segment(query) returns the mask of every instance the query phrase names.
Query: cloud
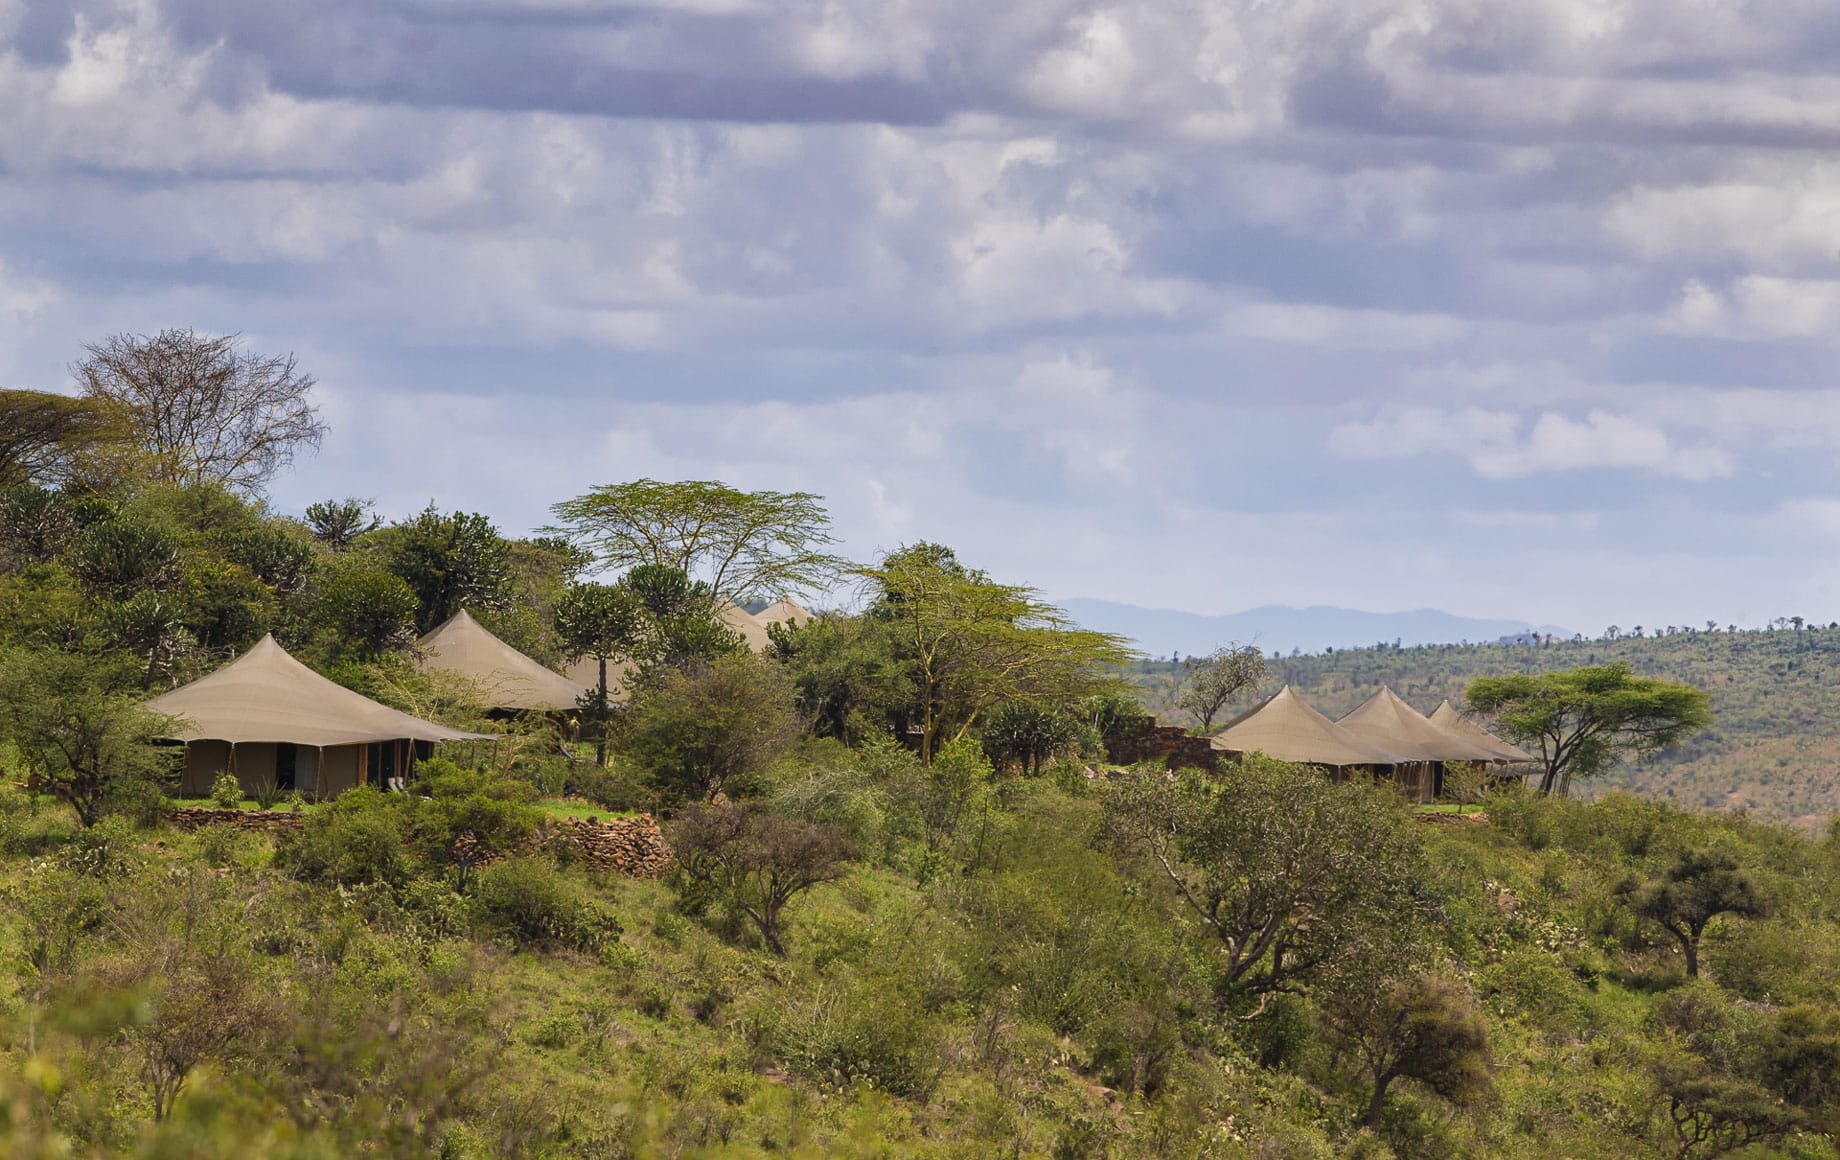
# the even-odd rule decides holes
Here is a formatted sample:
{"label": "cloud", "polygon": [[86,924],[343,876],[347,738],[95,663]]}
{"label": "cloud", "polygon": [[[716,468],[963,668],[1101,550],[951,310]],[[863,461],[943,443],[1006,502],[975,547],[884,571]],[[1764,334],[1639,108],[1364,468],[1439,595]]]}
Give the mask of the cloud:
{"label": "cloud", "polygon": [[1552,411],[1537,415],[1529,428],[1515,412],[1467,408],[1451,411],[1416,406],[1397,410],[1368,421],[1345,424],[1330,432],[1329,448],[1351,459],[1403,459],[1450,455],[1464,460],[1476,474],[1488,479],[1512,479],[1541,473],[1604,469],[1639,470],[1686,480],[1697,481],[1731,476],[1735,467],[1725,452],[1704,444],[1681,446],[1661,429],[1626,417],[1592,410],[1580,421]]}

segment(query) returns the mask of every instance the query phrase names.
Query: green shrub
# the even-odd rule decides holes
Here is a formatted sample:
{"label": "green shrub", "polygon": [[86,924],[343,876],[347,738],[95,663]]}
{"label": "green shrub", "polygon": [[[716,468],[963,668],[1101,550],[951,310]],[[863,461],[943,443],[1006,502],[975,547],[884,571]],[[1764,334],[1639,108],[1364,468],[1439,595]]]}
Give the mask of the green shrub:
{"label": "green shrub", "polygon": [[570,949],[593,952],[618,937],[621,929],[616,917],[577,881],[536,859],[514,858],[491,864],[478,872],[471,897],[476,926],[484,936],[506,939],[518,947],[529,949]]}
{"label": "green shrub", "polygon": [[242,787],[236,775],[227,771],[220,771],[212,784],[209,797],[213,805],[222,809],[237,809],[243,799]]}
{"label": "green shrub", "polygon": [[602,768],[591,763],[573,763],[568,767],[565,791],[568,796],[584,799],[611,812],[620,813],[654,811],[658,804],[658,794],[646,784],[625,770],[617,768]]}
{"label": "green shrub", "polygon": [[362,786],[342,794],[338,799],[307,816],[304,827],[282,837],[277,846],[275,864],[301,880],[353,885],[372,883],[402,884],[410,877],[412,866],[404,835],[408,811],[405,799]]}
{"label": "green shrub", "polygon": [[917,1010],[914,996],[887,982],[865,981],[845,989],[821,984],[804,999],[786,1004],[772,1020],[771,1037],[776,1053],[787,1068],[815,1081],[840,1086],[861,1084],[902,1096],[925,1098],[937,1083],[943,1068],[938,1037],[932,1022]]}
{"label": "green shrub", "polygon": [[263,775],[258,777],[250,795],[262,811],[270,810],[283,799],[284,793],[274,775]]}

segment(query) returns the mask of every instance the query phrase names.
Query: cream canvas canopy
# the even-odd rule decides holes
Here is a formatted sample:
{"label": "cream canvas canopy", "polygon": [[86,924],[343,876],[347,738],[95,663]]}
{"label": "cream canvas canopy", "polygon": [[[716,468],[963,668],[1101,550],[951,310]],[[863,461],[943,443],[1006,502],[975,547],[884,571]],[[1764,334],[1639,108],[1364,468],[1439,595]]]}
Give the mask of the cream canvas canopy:
{"label": "cream canvas canopy", "polygon": [[[626,696],[629,684],[638,667],[630,661],[622,659],[608,661],[607,672],[610,701],[620,701]],[[569,680],[587,690],[597,688],[599,681],[599,663],[594,657],[583,657],[569,665],[565,671]]]}
{"label": "cream canvas canopy", "polygon": [[1383,685],[1373,696],[1336,723],[1363,740],[1414,761],[1437,762],[1491,762],[1503,760],[1497,754],[1472,740],[1440,728]]}
{"label": "cream canvas canopy", "polygon": [[813,619],[813,614],[796,602],[789,599],[781,598],[752,616],[763,625],[791,621],[801,624],[808,622]]}
{"label": "cream canvas canopy", "polygon": [[716,612],[716,619],[726,627],[740,634],[748,648],[754,652],[764,652],[772,645],[763,623],[738,605],[725,600]]}
{"label": "cream canvas canopy", "polygon": [[420,646],[426,656],[419,663],[420,668],[453,671],[477,683],[488,694],[489,702],[495,708],[530,710],[565,710],[575,708],[584,689],[578,683],[552,671],[502,641],[483,627],[464,609],[420,639]]}
{"label": "cream canvas canopy", "polygon": [[1214,735],[1211,742],[1214,749],[1234,753],[1262,752],[1278,760],[1331,766],[1396,765],[1410,761],[1347,731],[1299,698],[1288,685],[1276,694]]}
{"label": "cream canvas canopy", "polygon": [[1507,762],[1530,762],[1537,760],[1526,752],[1495,737],[1456,709],[1449,701],[1445,699],[1429,718],[1432,723],[1445,731],[1466,739],[1496,754],[1491,760]]}
{"label": "cream canvas canopy", "polygon": [[204,677],[147,702],[148,710],[181,719],[172,739],[188,742],[210,740],[239,744],[267,742],[326,747],[401,740],[436,742],[482,738],[408,715],[366,698],[317,674],[284,651],[269,635],[239,658]]}

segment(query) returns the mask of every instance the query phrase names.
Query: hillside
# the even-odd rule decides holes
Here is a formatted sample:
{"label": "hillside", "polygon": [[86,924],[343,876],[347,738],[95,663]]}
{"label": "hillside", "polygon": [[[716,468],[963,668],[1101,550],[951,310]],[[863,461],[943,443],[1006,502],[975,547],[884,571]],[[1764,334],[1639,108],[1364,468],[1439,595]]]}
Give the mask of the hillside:
{"label": "hillside", "polygon": [[1067,611],[1081,626],[1125,636],[1150,655],[1203,655],[1229,641],[1255,643],[1268,652],[1298,648],[1309,651],[1391,642],[1412,645],[1464,640],[1487,641],[1532,630],[1568,638],[1570,630],[1518,620],[1465,617],[1430,608],[1393,612],[1377,612],[1319,605],[1301,608],[1271,604],[1228,614],[1209,615],[1077,597],[1063,602]]}
{"label": "hillside", "polygon": [[[1764,817],[1804,826],[1819,825],[1840,809],[1840,630],[1822,628],[1799,631],[1689,632],[1612,641],[1564,641],[1541,647],[1462,645],[1352,649],[1273,660],[1271,689],[1288,682],[1332,718],[1347,712],[1383,683],[1425,712],[1446,697],[1459,704],[1465,684],[1478,675],[1539,671],[1626,660],[1639,673],[1693,684],[1711,694],[1716,725],[1679,747],[1620,770],[1593,788],[1593,793],[1620,786],[1693,808],[1745,809]],[[1140,665],[1136,678],[1152,708],[1167,711],[1174,666],[1154,662]]]}

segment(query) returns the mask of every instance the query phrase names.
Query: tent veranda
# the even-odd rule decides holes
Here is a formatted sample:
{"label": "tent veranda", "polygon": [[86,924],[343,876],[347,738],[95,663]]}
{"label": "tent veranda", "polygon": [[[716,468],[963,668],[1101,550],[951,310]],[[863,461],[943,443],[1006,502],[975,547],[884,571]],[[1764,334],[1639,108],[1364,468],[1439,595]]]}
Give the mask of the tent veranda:
{"label": "tent veranda", "polygon": [[207,793],[218,771],[233,771],[247,792],[271,777],[280,786],[328,797],[361,784],[385,785],[406,775],[416,759],[426,756],[437,742],[491,739],[425,721],[379,703],[326,679],[291,656],[269,635],[243,655],[202,678],[148,701],[145,708],[180,721],[170,739],[187,744],[182,793]]}

